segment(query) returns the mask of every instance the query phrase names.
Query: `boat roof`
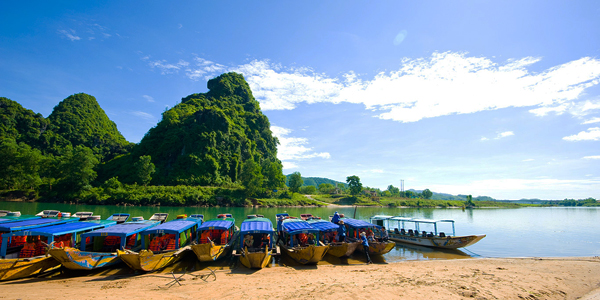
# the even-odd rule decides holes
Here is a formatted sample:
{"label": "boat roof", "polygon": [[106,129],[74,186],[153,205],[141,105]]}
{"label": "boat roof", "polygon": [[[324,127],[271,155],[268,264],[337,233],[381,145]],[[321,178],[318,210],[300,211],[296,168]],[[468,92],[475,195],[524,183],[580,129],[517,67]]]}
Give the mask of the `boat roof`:
{"label": "boat roof", "polygon": [[386,220],[392,218],[393,218],[393,216],[385,215],[376,215],[372,217],[371,216],[371,220]]}
{"label": "boat roof", "polygon": [[381,227],[374,224],[361,220],[354,219],[348,218],[342,218],[341,220],[347,225],[351,227],[358,228],[364,228]]}
{"label": "boat roof", "polygon": [[232,218],[227,218],[223,219],[212,219],[205,222],[198,228],[199,232],[201,230],[206,230],[219,229],[224,230],[228,229],[232,226],[234,225],[235,220]]}
{"label": "boat roof", "polygon": [[283,221],[282,225],[284,230],[288,232],[289,234],[306,233],[317,233],[320,231],[319,230],[312,226],[307,222],[303,220],[299,219],[287,219]]}
{"label": "boat roof", "polygon": [[178,234],[185,231],[201,222],[201,219],[191,218],[185,219],[177,219],[167,222],[161,224],[145,230],[140,234],[144,235],[159,233],[171,233]]}
{"label": "boat roof", "polygon": [[309,220],[307,221],[310,225],[319,230],[325,232],[337,231],[339,229],[339,225],[333,223],[325,220],[312,219],[314,220]]}
{"label": "boat roof", "polygon": [[92,230],[106,227],[116,225],[116,221],[101,220],[103,221],[93,222],[88,221],[78,222],[74,222],[49,226],[45,227],[40,227],[33,230],[26,230],[10,233],[5,234],[2,236],[20,236],[35,235],[54,236],[61,235],[89,230]]}
{"label": "boat roof", "polygon": [[251,219],[246,219],[242,222],[241,227],[241,231],[240,231],[242,235],[252,233],[269,233],[267,234],[273,233],[273,227],[272,223],[269,219],[265,218],[258,217]]}
{"label": "boat roof", "polygon": [[154,222],[129,222],[123,223],[89,232],[82,235],[82,239],[86,237],[95,236],[109,236],[107,235],[116,236],[122,236],[124,237],[132,235],[159,224],[159,222],[152,221]]}
{"label": "boat roof", "polygon": [[0,231],[6,231],[10,232],[14,231],[47,226],[72,222],[80,220],[78,218],[38,218],[36,219],[22,220],[11,222],[0,223]]}
{"label": "boat roof", "polygon": [[0,217],[0,223],[4,223],[8,222],[19,221],[34,219],[38,219],[42,218],[40,216],[30,215],[23,215],[19,216],[4,216]]}
{"label": "boat roof", "polygon": [[288,217],[290,215],[287,213],[279,213],[281,214],[276,214],[276,218],[284,217]]}

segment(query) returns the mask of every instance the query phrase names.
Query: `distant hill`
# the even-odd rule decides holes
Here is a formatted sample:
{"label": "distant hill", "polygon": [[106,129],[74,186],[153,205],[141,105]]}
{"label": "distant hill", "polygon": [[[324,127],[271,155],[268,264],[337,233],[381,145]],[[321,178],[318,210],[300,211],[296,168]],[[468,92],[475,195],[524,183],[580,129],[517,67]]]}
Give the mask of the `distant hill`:
{"label": "distant hill", "polygon": [[[327,183],[334,185],[332,186],[337,186],[337,184],[343,184],[346,188],[347,186],[346,182],[341,182],[326,178],[314,177],[302,177],[303,181],[303,186],[309,186],[311,185],[317,187],[317,189],[320,184]],[[287,176],[286,174],[286,185],[288,185],[289,179],[291,175],[292,174],[288,174]]]}

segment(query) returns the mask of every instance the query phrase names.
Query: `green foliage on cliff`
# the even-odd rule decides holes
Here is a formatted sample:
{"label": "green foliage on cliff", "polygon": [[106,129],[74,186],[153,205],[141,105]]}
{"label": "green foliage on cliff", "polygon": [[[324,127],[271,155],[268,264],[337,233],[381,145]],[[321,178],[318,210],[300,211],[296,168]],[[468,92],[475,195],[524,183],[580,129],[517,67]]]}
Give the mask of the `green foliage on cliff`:
{"label": "green foliage on cliff", "polygon": [[24,108],[20,104],[5,97],[0,97],[0,138],[6,138],[14,140],[17,143],[24,143],[35,148],[40,148],[43,143],[42,134],[49,128],[49,121],[40,114]]}

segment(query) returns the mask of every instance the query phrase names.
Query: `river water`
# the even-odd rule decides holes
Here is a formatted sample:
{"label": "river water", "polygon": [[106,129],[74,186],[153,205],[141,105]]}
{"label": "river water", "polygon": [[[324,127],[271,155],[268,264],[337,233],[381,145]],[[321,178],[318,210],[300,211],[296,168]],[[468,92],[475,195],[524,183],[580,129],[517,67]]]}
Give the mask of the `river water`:
{"label": "river water", "polygon": [[[407,260],[452,259],[476,257],[555,257],[578,256],[600,256],[600,208],[570,207],[542,207],[471,209],[447,208],[449,209],[366,207],[321,207],[246,208],[234,207],[211,208],[201,207],[135,207],[84,205],[76,205],[49,203],[0,202],[0,209],[19,211],[23,214],[34,214],[46,209],[54,209],[67,212],[90,211],[104,219],[115,213],[122,212],[148,219],[154,212],[169,212],[169,220],[174,219],[176,215],[200,213],[205,215],[205,220],[215,217],[218,213],[232,213],[238,226],[248,214],[262,214],[274,222],[276,213],[286,212],[293,216],[298,216],[302,213],[308,213],[325,218],[337,211],[347,216],[368,221],[372,215],[386,215],[438,219],[455,219],[456,235],[487,234],[485,238],[474,245],[454,251],[444,251],[424,247],[400,245],[380,259],[386,262],[394,262]],[[362,257],[351,258],[347,261],[341,262],[326,255],[324,263],[351,263],[361,261]]]}

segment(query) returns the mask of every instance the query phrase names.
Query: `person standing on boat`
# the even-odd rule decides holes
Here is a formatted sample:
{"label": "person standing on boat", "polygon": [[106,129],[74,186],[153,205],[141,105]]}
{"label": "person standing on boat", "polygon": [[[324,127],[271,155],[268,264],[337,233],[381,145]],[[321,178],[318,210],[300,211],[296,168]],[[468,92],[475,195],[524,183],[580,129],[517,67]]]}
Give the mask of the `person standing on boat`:
{"label": "person standing on boat", "polygon": [[338,242],[345,242],[346,236],[346,228],[344,224],[344,221],[340,220],[339,222],[339,226],[337,231],[338,235]]}
{"label": "person standing on boat", "polygon": [[333,215],[331,222],[337,224],[338,224],[339,220],[340,220],[340,216],[338,212],[337,211],[334,213],[334,217]]}
{"label": "person standing on boat", "polygon": [[367,260],[367,264],[372,264],[372,262],[369,255],[369,245],[367,237],[365,232],[363,231],[360,236],[361,242],[362,242],[363,250],[365,253]]}
{"label": "person standing on boat", "polygon": [[381,238],[383,242],[384,242],[388,241],[389,237],[389,234],[386,228],[382,226],[381,233]]}

